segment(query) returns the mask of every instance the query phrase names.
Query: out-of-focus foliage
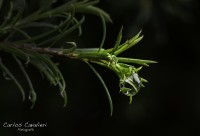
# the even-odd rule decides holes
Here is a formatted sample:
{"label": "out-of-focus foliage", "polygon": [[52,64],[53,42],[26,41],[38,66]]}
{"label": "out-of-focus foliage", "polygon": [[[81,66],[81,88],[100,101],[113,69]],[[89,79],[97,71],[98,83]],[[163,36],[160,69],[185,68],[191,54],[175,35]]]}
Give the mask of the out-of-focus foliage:
{"label": "out-of-focus foliage", "polygon": [[[128,32],[130,36],[132,34],[134,33],[142,28],[145,28],[146,25],[151,26],[151,31],[153,31],[153,33],[155,40],[159,43],[165,43],[168,38],[168,33],[166,29],[167,24],[171,19],[175,19],[183,23],[191,23],[195,21],[195,18],[193,12],[197,11],[198,9],[198,0],[126,0],[122,2],[121,0],[117,1],[113,0],[110,0],[105,2],[108,7],[107,8],[114,13],[118,14],[116,18],[120,21],[120,20],[128,23],[131,27],[128,28]],[[117,9],[121,9],[120,11]]]}

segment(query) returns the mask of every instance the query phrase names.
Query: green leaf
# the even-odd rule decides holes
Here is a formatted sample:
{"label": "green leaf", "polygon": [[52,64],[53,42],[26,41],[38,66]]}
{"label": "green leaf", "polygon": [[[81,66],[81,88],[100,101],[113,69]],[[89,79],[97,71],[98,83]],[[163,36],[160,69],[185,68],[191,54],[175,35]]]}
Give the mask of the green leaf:
{"label": "green leaf", "polygon": [[[47,36],[59,31],[61,29],[68,24],[72,17],[71,16],[70,14],[65,20],[65,21],[57,26],[54,25],[54,26],[55,27],[50,30],[44,33],[43,33],[31,38],[32,39],[27,39],[16,41],[14,42],[17,43],[30,43],[37,40],[41,39]],[[44,27],[48,26],[49,28],[50,24],[44,24],[44,23],[40,26],[40,22],[39,24],[31,23],[30,25],[29,23],[27,27],[31,27],[32,24],[32,27],[37,27],[39,26],[41,27],[44,26],[42,27],[46,26]]]}
{"label": "green leaf", "polygon": [[0,28],[4,29],[2,28],[6,26],[4,25],[7,25],[8,21],[11,19],[13,10],[13,2],[10,2],[10,8],[6,17],[4,21],[1,25]]}
{"label": "green leaf", "polygon": [[20,84],[14,76],[10,71],[3,63],[0,57],[0,67],[3,71],[3,72],[7,73],[10,78],[12,79],[19,89],[21,94],[22,94],[22,98],[24,102],[25,99],[25,95],[24,90]]}
{"label": "green leaf", "polygon": [[49,56],[43,54],[43,55],[36,52],[31,52],[29,53],[33,55],[29,57],[32,59],[30,59],[30,63],[34,65],[41,73],[43,73],[50,82],[51,83],[55,86],[58,85],[60,89],[60,93],[61,95],[64,99],[64,106],[66,106],[67,102],[67,96],[65,91],[66,87],[65,81],[62,74],[54,62],[52,62],[52,61],[49,57]]}
{"label": "green leaf", "polygon": [[[66,88],[65,80],[64,80],[63,76],[57,66],[51,59],[49,55],[41,54],[30,49],[33,49],[30,47],[25,50],[24,48],[24,50],[20,48],[19,49],[17,48],[18,46],[14,44],[4,43],[6,44],[0,44],[0,49],[1,49],[6,52],[16,56],[16,57],[20,57],[19,58],[27,61],[28,60],[30,64],[31,64],[37,68],[39,72],[45,75],[46,77],[50,82],[52,84],[55,86],[58,85],[60,89],[60,92],[64,98],[64,106],[66,105],[67,101],[67,99],[66,92],[64,92]],[[35,89],[31,88],[32,93],[29,93],[34,96],[37,95],[32,91]],[[33,97],[33,105],[34,103],[34,99],[37,97]]]}
{"label": "green leaf", "polygon": [[156,61],[148,60],[135,59],[131,58],[117,57],[118,58],[118,62],[125,63],[132,63],[146,66],[150,66],[147,64],[158,63]]}
{"label": "green leaf", "polygon": [[15,28],[15,26],[13,29],[21,34],[27,39],[31,39],[31,36],[28,35],[27,32],[26,32],[23,30],[19,28]]}
{"label": "green leaf", "polygon": [[70,33],[77,29],[77,27],[78,29],[80,25],[84,22],[85,18],[84,15],[81,20],[80,19],[79,23],[76,24],[71,27],[67,30],[63,32],[63,34],[58,35],[51,38],[49,38],[49,39],[39,43],[38,46],[42,46],[53,41],[60,39],[64,36],[65,36]]}
{"label": "green leaf", "polygon": [[122,35],[123,25],[120,30],[115,44],[111,53],[112,56],[118,48],[118,47],[120,44],[122,37]]}
{"label": "green leaf", "polygon": [[109,101],[110,109],[110,114],[112,117],[113,111],[113,105],[111,97],[108,89],[104,81],[100,75],[93,66],[89,63],[85,61],[96,75],[99,79],[103,86],[105,90]]}
{"label": "green leaf", "polygon": [[10,23],[11,28],[12,27],[16,25],[14,24],[18,23],[16,22],[20,20],[24,11],[25,4],[25,0],[21,0],[19,1],[21,6],[18,8],[18,12],[17,13],[12,19]]}
{"label": "green leaf", "polygon": [[129,96],[129,100],[130,98],[129,103],[130,105],[132,102],[132,96]]}
{"label": "green leaf", "polygon": [[106,36],[106,23],[104,18],[102,14],[100,12],[99,14],[102,22],[103,28],[103,34],[102,39],[98,52],[101,50],[104,44]]}
{"label": "green leaf", "polygon": [[31,109],[33,109],[34,106],[37,99],[37,95],[35,91],[34,90],[30,90],[29,95],[29,99],[32,103]]}
{"label": "green leaf", "polygon": [[95,6],[86,6],[88,7],[83,6],[82,7],[76,8],[76,12],[81,13],[91,14],[94,15],[99,16],[99,13],[101,13],[101,14],[104,18],[106,22],[111,22],[112,24],[112,20],[110,16],[110,15],[101,9]]}
{"label": "green leaf", "polygon": [[119,49],[115,52],[114,56],[115,54],[116,56],[122,52],[123,52],[135,45],[142,40],[143,36],[140,36],[141,30],[137,35],[132,38],[124,43],[117,48]]}
{"label": "green leaf", "polygon": [[23,66],[20,60],[14,55],[13,56],[14,58],[20,68],[28,83],[30,90],[29,95],[29,99],[30,99],[32,103],[31,110],[33,108],[37,99],[37,96],[32,84],[31,80],[30,80],[29,76]]}

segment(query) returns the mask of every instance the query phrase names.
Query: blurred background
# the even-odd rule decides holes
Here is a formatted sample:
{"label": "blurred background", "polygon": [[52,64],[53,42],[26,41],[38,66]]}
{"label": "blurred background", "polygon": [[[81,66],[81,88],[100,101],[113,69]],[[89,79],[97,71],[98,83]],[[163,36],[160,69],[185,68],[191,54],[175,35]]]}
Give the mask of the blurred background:
{"label": "blurred background", "polygon": [[[60,63],[60,68],[64,75],[67,83],[68,104],[66,108],[62,107],[63,102],[56,87],[50,86],[48,82],[42,79],[39,73],[33,68],[28,69],[34,84],[38,95],[38,99],[34,108],[30,111],[30,102],[27,100],[23,102],[19,93],[12,81],[7,81],[0,75],[0,119],[1,123],[0,130],[1,135],[9,136],[22,135],[26,134],[31,135],[60,135],[62,134],[70,136],[81,135],[92,135],[96,136],[109,135],[133,135],[142,136],[151,135],[174,136],[195,136],[200,135],[199,129],[200,123],[200,89],[199,85],[200,67],[200,42],[199,38],[200,22],[200,7],[199,0],[108,0],[101,0],[98,6],[108,12],[113,19],[113,23],[107,25],[107,36],[104,48],[108,48],[114,45],[119,30],[122,25],[124,26],[123,37],[123,41],[129,39],[141,30],[144,38],[139,44],[121,55],[129,57],[144,59],[150,59],[158,61],[160,63],[150,65],[150,67],[144,67],[139,74],[150,82],[133,98],[132,104],[129,104],[129,98],[119,92],[118,79],[116,75],[110,71],[99,66],[95,66],[105,80],[112,96],[114,108],[114,113],[112,117],[109,116],[109,104],[104,89],[99,81],[87,65],[79,61],[60,58],[54,59]],[[79,47],[98,47],[101,41],[102,29],[100,18],[87,14],[85,23],[83,25],[83,33],[81,37],[73,36],[65,39],[67,41],[75,41]],[[36,128],[34,132],[25,133],[23,132],[17,132],[15,128],[2,128],[3,122],[15,123],[33,122],[47,123],[47,128]],[[60,1],[56,4],[61,4],[65,1]]]}

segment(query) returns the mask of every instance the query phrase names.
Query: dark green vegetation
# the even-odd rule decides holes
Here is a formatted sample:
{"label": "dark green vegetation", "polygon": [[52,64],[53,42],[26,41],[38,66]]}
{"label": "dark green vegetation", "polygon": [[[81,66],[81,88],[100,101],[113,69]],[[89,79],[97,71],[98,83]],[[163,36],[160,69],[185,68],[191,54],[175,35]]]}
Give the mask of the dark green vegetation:
{"label": "dark green vegetation", "polygon": [[[100,75],[90,63],[98,64],[114,71],[119,76],[120,92],[121,92],[130,97],[130,103],[132,100],[132,96],[138,93],[141,87],[144,87],[143,83],[148,81],[139,76],[138,72],[142,67],[137,68],[132,64],[137,64],[146,66],[150,63],[155,63],[155,61],[135,59],[133,58],[118,57],[118,55],[138,43],[142,38],[139,32],[137,35],[123,43],[121,43],[123,26],[118,35],[116,42],[112,48],[108,49],[103,48],[106,36],[106,22],[111,22],[111,18],[106,12],[95,6],[99,1],[82,1],[78,2],[72,1],[65,3],[54,8],[52,6],[54,2],[52,1],[47,1],[38,9],[26,15],[26,1],[10,1],[8,8],[3,15],[5,17],[2,21],[0,28],[1,39],[0,46],[0,50],[11,55],[21,70],[29,86],[29,98],[32,103],[31,109],[33,108],[37,99],[37,94],[28,73],[26,72],[26,68],[29,64],[33,66],[54,86],[59,86],[60,93],[64,100],[64,107],[67,103],[66,84],[63,76],[56,63],[52,61],[52,57],[61,56],[73,59],[77,59],[86,62],[100,80],[104,87],[110,104],[110,112],[112,116],[113,106],[111,97],[107,87],[103,79]],[[102,21],[103,34],[101,43],[99,48],[86,48],[79,49],[77,46],[75,41],[65,41],[64,39],[78,29],[80,36],[82,32],[81,27],[85,20],[87,14],[97,15]],[[14,81],[21,93],[24,101],[25,99],[25,92],[23,87],[15,76],[15,73],[12,73],[9,67],[4,64],[4,59],[1,58],[0,62],[0,66],[6,78]],[[76,17],[78,13],[82,16],[80,20]],[[66,44],[70,45],[72,47],[62,47]],[[1,4],[6,4],[3,0]]]}

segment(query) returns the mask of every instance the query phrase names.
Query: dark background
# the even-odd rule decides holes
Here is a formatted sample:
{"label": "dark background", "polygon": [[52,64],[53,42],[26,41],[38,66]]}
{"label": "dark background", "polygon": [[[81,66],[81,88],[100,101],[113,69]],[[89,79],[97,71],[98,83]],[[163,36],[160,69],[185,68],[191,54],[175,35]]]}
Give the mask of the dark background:
{"label": "dark background", "polygon": [[[122,0],[114,1],[116,0],[102,1],[97,5],[110,14],[113,20],[113,24],[108,24],[106,43],[103,48],[108,48],[114,45],[120,26],[124,25],[123,38],[123,42],[136,34],[141,28],[144,38],[138,45],[121,55],[129,57],[155,60],[159,62],[158,64],[153,64],[149,67],[144,67],[139,74],[150,82],[133,98],[132,104],[129,104],[129,98],[119,93],[118,80],[117,76],[107,69],[97,66],[95,66],[105,80],[112,96],[114,107],[114,113],[112,117],[109,116],[109,104],[105,93],[101,84],[96,77],[84,63],[75,60],[71,60],[60,58],[56,60],[60,62],[60,68],[64,75],[67,83],[68,103],[66,108],[62,107],[63,102],[56,87],[50,86],[48,82],[41,79],[40,74],[33,68],[29,68],[35,89],[38,94],[38,100],[34,109],[30,110],[30,102],[27,100],[23,102],[15,85],[10,81],[5,80],[0,75],[0,134],[5,136],[24,135],[60,135],[62,134],[71,136],[72,135],[131,135],[144,136],[148,135],[185,136],[195,136],[200,135],[199,131],[200,121],[200,97],[199,78],[200,74],[199,69],[200,46],[199,35],[199,26],[200,22],[199,15],[199,0],[193,0]],[[88,15],[86,21],[83,25],[83,36],[66,39],[66,41],[75,40],[80,47],[98,47],[100,43],[102,30],[99,18]],[[46,128],[36,128],[34,132],[16,132],[16,128],[2,128],[3,122],[14,123],[24,123],[26,122],[35,123],[39,122],[48,124]]]}

